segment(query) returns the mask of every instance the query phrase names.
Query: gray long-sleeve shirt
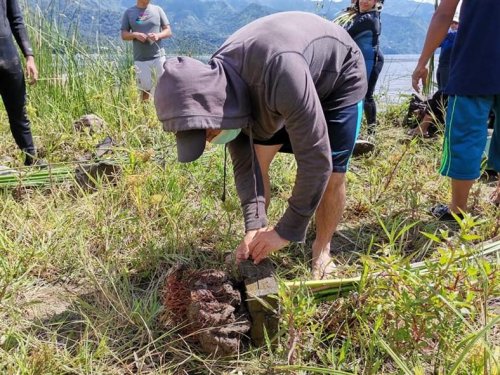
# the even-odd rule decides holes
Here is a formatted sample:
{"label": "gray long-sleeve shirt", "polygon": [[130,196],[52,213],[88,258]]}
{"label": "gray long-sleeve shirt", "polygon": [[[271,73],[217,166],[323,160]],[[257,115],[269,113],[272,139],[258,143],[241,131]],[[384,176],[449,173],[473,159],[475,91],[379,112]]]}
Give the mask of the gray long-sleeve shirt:
{"label": "gray long-sleeve shirt", "polygon": [[258,229],[267,225],[260,171],[254,157],[252,139],[266,140],[284,126],[290,137],[298,169],[294,188],[286,211],[275,227],[280,236],[290,241],[302,241],[311,217],[320,201],[331,173],[331,153],[324,110],[341,108],[358,103],[365,95],[367,86],[364,61],[359,48],[344,29],[314,14],[299,12],[283,12],[258,19],[234,33],[213,56],[208,65],[194,62],[186,58],[170,59],[165,66],[166,71],[158,85],[156,96],[157,113],[166,131],[180,131],[194,129],[208,129],[241,128],[248,137],[241,135],[229,145],[234,167],[235,182],[242,205],[247,230]]}

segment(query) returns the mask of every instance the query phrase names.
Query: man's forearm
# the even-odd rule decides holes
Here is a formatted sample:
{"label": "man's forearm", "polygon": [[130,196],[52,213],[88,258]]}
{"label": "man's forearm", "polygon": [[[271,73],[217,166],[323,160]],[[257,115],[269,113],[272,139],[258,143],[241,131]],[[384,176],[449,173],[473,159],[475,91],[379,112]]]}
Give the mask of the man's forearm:
{"label": "man's forearm", "polygon": [[418,62],[418,66],[426,66],[429,60],[446,36],[457,6],[459,0],[443,0],[431,19],[431,22],[428,29],[424,45]]}
{"label": "man's forearm", "polygon": [[134,32],[133,32],[122,30],[121,35],[122,40],[128,41],[132,41],[132,40],[136,39]]}
{"label": "man's forearm", "polygon": [[170,26],[166,26],[159,34],[158,32],[158,38],[160,39],[164,39],[168,38],[172,36],[172,32]]}
{"label": "man's forearm", "polygon": [[264,189],[260,170],[257,159],[253,154],[254,160],[252,164],[252,152],[249,137],[241,133],[237,138],[228,144],[228,148],[232,159],[236,189],[241,202],[245,224],[245,230],[248,231],[260,229],[266,227],[268,223],[265,207]]}

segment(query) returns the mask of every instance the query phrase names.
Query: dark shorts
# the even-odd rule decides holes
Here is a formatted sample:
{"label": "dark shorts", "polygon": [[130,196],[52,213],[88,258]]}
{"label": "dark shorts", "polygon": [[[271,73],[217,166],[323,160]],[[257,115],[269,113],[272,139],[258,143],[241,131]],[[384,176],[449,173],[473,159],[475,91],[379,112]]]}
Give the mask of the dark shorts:
{"label": "dark shorts", "polygon": [[[328,129],[328,133],[332,155],[332,172],[343,173],[347,171],[350,158],[353,151],[356,140],[359,134],[363,110],[363,101],[356,104],[336,110],[328,110],[324,112],[325,117]],[[263,141],[254,140],[254,144],[265,145],[283,145],[278,152],[293,153],[293,149],[287,132],[285,127],[276,132],[270,139]]]}

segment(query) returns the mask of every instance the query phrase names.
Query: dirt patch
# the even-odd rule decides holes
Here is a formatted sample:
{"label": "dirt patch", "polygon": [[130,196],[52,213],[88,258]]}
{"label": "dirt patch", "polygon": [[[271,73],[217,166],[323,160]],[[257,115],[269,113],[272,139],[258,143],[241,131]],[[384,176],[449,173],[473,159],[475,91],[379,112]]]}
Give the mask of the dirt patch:
{"label": "dirt patch", "polygon": [[82,287],[66,285],[55,285],[40,283],[23,293],[15,303],[20,306],[23,312],[23,316],[28,320],[32,321],[49,319],[64,312],[74,303],[82,289]]}
{"label": "dirt patch", "polygon": [[250,322],[243,305],[240,292],[224,271],[210,269],[198,271],[191,270],[184,267],[175,267],[168,274],[162,293],[163,301],[166,311],[165,321],[169,321],[177,325],[184,325],[183,333],[192,335],[205,353],[226,356],[235,354],[239,352],[246,334],[250,329]]}

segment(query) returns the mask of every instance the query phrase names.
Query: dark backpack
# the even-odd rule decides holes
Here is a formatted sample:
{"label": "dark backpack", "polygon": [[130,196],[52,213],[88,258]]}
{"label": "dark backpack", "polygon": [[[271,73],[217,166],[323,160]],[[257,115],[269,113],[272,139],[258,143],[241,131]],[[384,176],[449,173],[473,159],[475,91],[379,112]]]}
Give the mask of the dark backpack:
{"label": "dark backpack", "polygon": [[408,110],[406,115],[402,123],[403,127],[413,128],[417,127],[425,115],[427,106],[425,99],[418,94],[413,93],[410,98],[408,105]]}

